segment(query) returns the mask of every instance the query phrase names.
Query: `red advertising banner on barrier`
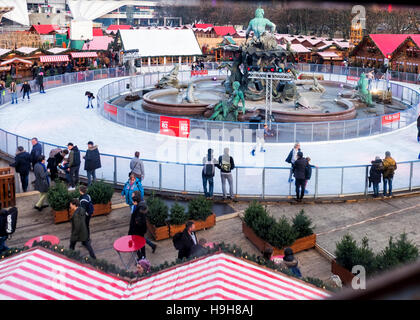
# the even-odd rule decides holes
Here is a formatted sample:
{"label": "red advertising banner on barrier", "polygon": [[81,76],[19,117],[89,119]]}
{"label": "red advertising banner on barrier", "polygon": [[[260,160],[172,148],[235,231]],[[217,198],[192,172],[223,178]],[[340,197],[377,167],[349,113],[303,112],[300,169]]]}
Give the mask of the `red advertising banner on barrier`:
{"label": "red advertising banner on barrier", "polygon": [[173,136],[180,137],[188,138],[190,133],[190,120],[188,119],[177,118],[162,116],[160,116],[160,134]]}
{"label": "red advertising banner on barrier", "polygon": [[382,123],[383,125],[398,121],[400,120],[400,113],[395,113],[397,114],[385,115],[382,118]]}
{"label": "red advertising banner on barrier", "polygon": [[350,81],[359,81],[360,78],[359,77],[351,76],[347,76],[347,80]]}
{"label": "red advertising banner on barrier", "polygon": [[191,76],[204,75],[208,75],[208,70],[192,70],[191,72]]}
{"label": "red advertising banner on barrier", "polygon": [[105,102],[104,105],[104,109],[106,112],[111,114],[117,116],[118,111],[117,107],[114,106],[109,104],[110,103]]}

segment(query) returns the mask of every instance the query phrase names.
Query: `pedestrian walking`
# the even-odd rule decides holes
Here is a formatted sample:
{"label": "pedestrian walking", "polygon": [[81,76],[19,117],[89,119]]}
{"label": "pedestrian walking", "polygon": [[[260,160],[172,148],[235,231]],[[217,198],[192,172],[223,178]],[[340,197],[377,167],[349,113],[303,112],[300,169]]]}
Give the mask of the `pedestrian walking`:
{"label": "pedestrian walking", "polygon": [[[213,197],[214,183],[215,168],[218,163],[216,159],[214,158],[213,153],[213,149],[209,148],[207,154],[208,155],[203,158],[203,164],[202,177],[203,187],[204,193],[206,198],[209,199]],[[209,186],[208,192],[207,189],[207,183]]]}
{"label": "pedestrian walking", "polygon": [[44,204],[46,200],[47,196],[47,194],[50,184],[47,169],[45,165],[45,156],[41,155],[38,161],[35,165],[34,169],[35,181],[35,190],[39,191],[40,193],[40,197],[38,201],[35,205],[34,208],[40,211],[45,208],[49,206],[48,205]]}
{"label": "pedestrian walking", "polygon": [[418,131],[417,140],[420,144],[420,113],[417,119],[417,127]]}
{"label": "pedestrian walking", "polygon": [[265,148],[264,150],[265,140],[265,134],[268,129],[268,126],[265,124],[263,128],[256,129],[256,144],[253,148],[251,152],[252,156],[255,156],[255,153],[258,148],[260,148],[260,152],[266,152]]}
{"label": "pedestrian walking", "polygon": [[88,91],[85,92],[85,96],[87,96],[88,100],[88,104],[86,108],[87,110],[89,107],[94,108],[92,102],[94,98],[95,100],[94,94],[92,92]]}
{"label": "pedestrian walking", "polygon": [[290,170],[288,182],[290,183],[293,182],[294,179],[292,178],[293,170],[293,165],[297,158],[297,153],[301,151],[299,142],[296,142],[293,149],[290,152],[288,156],[285,161],[291,164],[291,170]]}
{"label": "pedestrian walking", "polygon": [[234,160],[229,154],[229,148],[225,148],[224,150],[224,154],[220,156],[219,155],[218,164],[215,166],[220,169],[221,173],[221,177],[223,196],[224,201],[226,198],[226,180],[228,181],[229,185],[229,194],[228,198],[231,199],[233,198],[233,181],[232,172],[231,172],[235,167]]}
{"label": "pedestrian walking", "polygon": [[36,79],[36,82],[39,87],[40,93],[45,93],[44,88],[44,83],[43,85],[44,78],[44,74],[43,72],[39,72]]}
{"label": "pedestrian walking", "polygon": [[131,159],[130,164],[130,170],[129,176],[132,174],[134,174],[136,178],[137,178],[141,181],[143,181],[145,176],[145,172],[143,162],[139,157],[140,156],[140,152],[138,151],[136,151],[134,157]]}
{"label": "pedestrian walking", "polygon": [[89,141],[88,144],[88,148],[84,157],[85,162],[84,169],[87,172],[88,186],[90,186],[92,182],[96,182],[96,175],[95,170],[101,168],[100,152],[99,154],[98,146],[96,145],[91,141]]}
{"label": "pedestrian walking", "polygon": [[306,169],[308,165],[306,158],[303,158],[303,154],[300,150],[297,154],[297,160],[294,162],[293,167],[293,171],[296,181],[295,183],[296,187],[296,201],[301,202],[304,196],[305,187],[306,183]]}
{"label": "pedestrian walking", "polygon": [[47,169],[49,169],[51,180],[52,181],[56,181],[58,178],[58,167],[65,157],[69,153],[67,149],[55,148],[50,151],[49,157],[47,160]]}
{"label": "pedestrian walking", "polygon": [[31,157],[32,169],[34,169],[35,164],[38,162],[39,158],[42,154],[42,147],[37,138],[35,137],[31,139],[32,149],[30,155]]}
{"label": "pedestrian walking", "polygon": [[179,251],[178,254],[178,259],[181,259],[190,257],[191,251],[193,247],[193,246],[198,244],[197,238],[195,234],[195,226],[194,222],[190,221],[186,222],[186,226],[182,232],[174,236],[174,237],[173,241],[177,243],[176,247],[177,247]]}
{"label": "pedestrian walking", "polygon": [[3,104],[5,100],[6,86],[6,85],[4,81],[0,81],[0,104]]}
{"label": "pedestrian walking", "polygon": [[[391,153],[387,150],[385,154],[385,158],[383,161],[383,178],[384,186],[383,193],[384,197],[386,196],[391,197],[392,195],[392,182],[394,175],[396,168],[397,170],[397,165],[395,160],[391,157]],[[389,191],[387,194],[387,186],[389,186]]]}
{"label": "pedestrian walking", "polygon": [[[145,238],[147,244],[152,248],[153,254],[158,246],[145,237],[147,230],[146,216],[148,212],[147,204],[143,200],[142,202],[142,197],[139,191],[134,191],[132,199],[133,203],[132,212],[130,219],[130,223],[128,235],[137,235]],[[139,260],[146,258],[146,254],[145,245],[141,250],[137,251],[137,255]]]}
{"label": "pedestrian walking", "polygon": [[80,152],[77,146],[74,146],[72,142],[68,143],[69,157],[69,163],[68,169],[67,169],[70,175],[70,182],[71,184],[69,190],[75,190],[75,186],[78,184],[79,180],[79,172],[81,160],[80,159]]}
{"label": "pedestrian walking", "polygon": [[80,207],[80,203],[78,199],[72,199],[70,202],[70,211],[74,212],[70,220],[71,220],[72,226],[70,240],[70,244],[69,249],[74,250],[77,242],[82,242],[82,245],[85,246],[89,253],[90,257],[96,260],[96,256],[90,243],[88,230],[86,225],[85,210],[84,208]]}
{"label": "pedestrian walking", "polygon": [[21,88],[21,92],[23,91],[22,101],[26,100],[25,99],[25,96],[29,97],[28,98],[28,103],[30,100],[30,94],[32,90],[31,89],[30,85],[29,85],[28,81],[24,81],[24,83]]}
{"label": "pedestrian walking", "polygon": [[79,195],[80,193],[79,199],[80,207],[82,207],[85,211],[85,221],[88,232],[88,239],[90,239],[90,227],[89,229],[90,220],[94,211],[93,203],[91,197],[88,193],[88,190],[86,186],[82,185],[79,188]]}
{"label": "pedestrian walking", "polygon": [[16,82],[12,81],[9,88],[10,95],[11,93],[12,104],[18,104],[17,93],[17,87]]}
{"label": "pedestrian walking", "polygon": [[15,162],[10,165],[15,168],[16,172],[19,173],[23,192],[27,192],[28,184],[29,174],[31,166],[31,157],[29,153],[24,150],[23,146],[18,146],[15,157]]}
{"label": "pedestrian walking", "polygon": [[133,200],[132,199],[134,191],[139,191],[141,195],[141,201],[143,201],[144,197],[144,190],[142,186],[141,182],[134,174],[130,174],[130,176],[128,180],[125,184],[122,191],[121,196],[126,199],[125,200],[128,205],[132,208],[133,204]]}
{"label": "pedestrian walking", "polygon": [[374,193],[373,197],[375,198],[379,196],[379,183],[381,182],[382,174],[384,168],[383,163],[380,157],[376,156],[374,161],[371,161],[371,166],[369,176],[369,188],[372,184]]}

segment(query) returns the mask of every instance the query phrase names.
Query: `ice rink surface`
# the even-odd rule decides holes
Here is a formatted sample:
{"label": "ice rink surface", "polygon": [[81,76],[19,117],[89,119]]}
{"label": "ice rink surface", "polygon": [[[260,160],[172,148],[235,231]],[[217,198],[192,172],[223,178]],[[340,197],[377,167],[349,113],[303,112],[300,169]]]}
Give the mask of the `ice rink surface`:
{"label": "ice rink surface", "polygon": [[[42,141],[63,146],[71,141],[82,150],[86,150],[88,141],[91,140],[98,145],[101,153],[132,157],[136,150],[140,151],[142,159],[183,163],[201,163],[209,147],[214,148],[216,156],[222,154],[224,148],[228,146],[237,166],[252,167],[290,167],[284,160],[294,144],[288,143],[265,144],[266,153],[257,153],[256,157],[250,156],[253,143],[243,143],[208,141],[170,137],[140,131],[111,122],[100,116],[95,109],[86,109],[87,99],[84,95],[85,91],[90,91],[96,94],[101,87],[118,79],[106,79],[47,90],[46,94],[32,94],[30,102],[20,99],[17,105],[6,104],[0,108],[0,129],[28,138],[35,137]],[[389,151],[397,162],[419,159],[420,145],[417,141],[417,128],[415,122],[408,127],[382,135],[349,140],[322,142],[310,142],[301,144],[304,156],[311,156],[311,163],[320,167],[363,165],[369,164],[377,155],[383,158],[385,151]],[[238,188],[247,194],[258,194],[261,187],[253,188],[255,184],[260,185],[261,169],[247,169],[243,168]],[[325,185],[325,192],[337,192],[335,184],[341,183],[341,169],[320,169],[320,186]],[[353,190],[353,185],[357,186],[354,191],[361,192],[360,187],[364,188],[364,168],[346,169],[345,177],[346,187],[345,193]],[[288,170],[266,169],[266,184],[278,184],[278,180],[287,182]],[[187,189],[202,190],[200,173],[201,168],[191,168],[196,173],[188,172],[189,179]],[[178,189],[180,169],[172,170],[168,163],[164,183]],[[289,194],[289,184],[282,184],[277,188],[271,188],[273,194]],[[155,172],[144,180],[146,186],[150,184],[156,187]],[[118,181],[126,179],[128,171],[118,173]],[[109,178],[111,168],[102,168],[103,176]],[[221,189],[217,179],[215,192]],[[328,171],[323,178],[321,171]],[[271,170],[274,174],[267,174]],[[156,170],[151,168],[149,172]],[[401,168],[400,172],[406,169]]]}

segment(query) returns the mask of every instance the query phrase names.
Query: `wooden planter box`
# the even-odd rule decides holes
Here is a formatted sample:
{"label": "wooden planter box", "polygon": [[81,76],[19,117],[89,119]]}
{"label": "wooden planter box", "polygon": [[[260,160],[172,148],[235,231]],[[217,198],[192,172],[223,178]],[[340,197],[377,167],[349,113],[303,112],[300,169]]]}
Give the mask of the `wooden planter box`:
{"label": "wooden planter box", "polygon": [[183,225],[169,225],[169,229],[170,237],[173,237],[176,233],[181,232],[185,229],[185,224],[181,224]]}
{"label": "wooden planter box", "polygon": [[351,285],[352,281],[355,276],[349,271],[343,267],[338,264],[337,264],[335,260],[332,260],[331,263],[331,272],[334,274],[339,276],[341,280],[344,285]]}
{"label": "wooden planter box", "polygon": [[15,180],[15,176],[13,171],[11,167],[6,167],[4,168],[0,168],[0,201],[2,208],[6,208],[16,206],[16,199]]}
{"label": "wooden planter box", "polygon": [[203,220],[193,220],[195,225],[195,231],[197,231],[209,228],[215,225],[216,223],[216,216],[214,213],[209,216],[208,216],[206,220],[202,221]]}
{"label": "wooden planter box", "polygon": [[96,216],[109,214],[112,210],[112,205],[111,201],[106,204],[94,204],[94,211],[92,215],[92,216]]}
{"label": "wooden planter box", "polygon": [[54,215],[54,223],[56,224],[69,221],[70,219],[70,214],[68,210],[67,209],[65,210],[58,211],[52,210],[52,211]]}
{"label": "wooden planter box", "polygon": [[[251,228],[247,226],[245,222],[242,222],[242,226],[243,232],[248,239],[257,247],[260,252],[264,252],[268,248],[273,248],[273,255],[284,255],[284,248],[277,248],[271,245],[267,242],[262,239],[258,236],[255,233]],[[293,244],[289,246],[293,251],[293,253],[297,253],[311,248],[315,247],[316,241],[316,234],[312,234],[312,235],[305,237],[297,239]]]}
{"label": "wooden planter box", "polygon": [[152,235],[155,240],[162,240],[167,239],[170,237],[169,234],[169,227],[168,225],[160,227],[156,227],[149,222],[149,220],[145,220],[147,221],[147,227],[149,231]]}

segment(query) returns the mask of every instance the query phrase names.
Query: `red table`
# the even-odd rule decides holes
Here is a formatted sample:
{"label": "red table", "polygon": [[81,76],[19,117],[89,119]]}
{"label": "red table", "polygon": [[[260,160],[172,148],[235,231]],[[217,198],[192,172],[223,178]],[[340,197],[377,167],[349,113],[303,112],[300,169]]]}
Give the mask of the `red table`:
{"label": "red table", "polygon": [[[146,242],[145,238],[140,236],[134,235],[127,235],[129,236],[124,236],[115,240],[113,246],[119,256],[121,260],[121,261],[126,268],[128,270],[132,262],[135,262],[135,252],[139,250],[145,246]],[[131,258],[128,262],[127,265],[122,258],[121,254],[120,253],[123,252],[131,252]]]}
{"label": "red table", "polygon": [[42,241],[47,241],[51,243],[53,245],[57,245],[60,243],[60,239],[57,237],[53,235],[42,235],[44,236],[39,236],[31,239],[25,243],[25,246],[29,247],[33,247],[32,246],[35,241],[39,242]]}

